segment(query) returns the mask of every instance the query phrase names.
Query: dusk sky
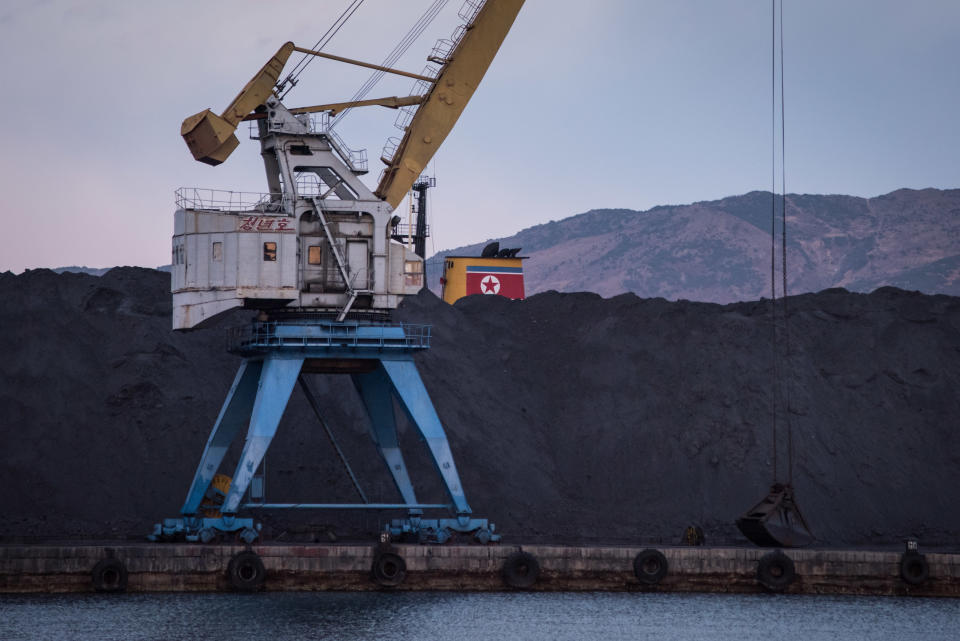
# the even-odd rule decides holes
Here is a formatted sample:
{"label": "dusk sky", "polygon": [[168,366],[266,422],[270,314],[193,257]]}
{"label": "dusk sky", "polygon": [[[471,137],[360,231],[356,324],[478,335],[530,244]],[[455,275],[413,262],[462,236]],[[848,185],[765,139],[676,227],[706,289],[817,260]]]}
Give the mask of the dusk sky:
{"label": "dusk sky", "polygon": [[[528,0],[477,93],[427,172],[436,176],[428,252],[510,235],[525,227],[599,208],[643,208],[715,199],[771,187],[770,0]],[[0,9],[0,48],[5,115],[0,122],[3,244],[0,271],[69,265],[154,267],[169,263],[175,189],[182,186],[265,192],[258,146],[240,129],[241,145],[224,165],[210,168],[193,160],[178,133],[182,119],[207,107],[219,112],[285,40],[310,48],[348,4],[349,0],[252,2],[5,0]],[[874,196],[900,188],[960,188],[960,3],[956,0],[785,0],[786,179],[788,192]],[[379,64],[429,4],[430,0],[366,0],[325,51]],[[369,75],[366,70],[316,59],[284,101],[289,107],[347,100]],[[386,138],[401,135],[392,125],[397,112],[370,106],[350,113],[337,128],[352,148],[367,148],[371,169],[365,181],[373,187],[381,167],[378,158]],[[436,39],[451,35],[462,0],[451,0],[427,32],[395,66],[419,73]],[[369,96],[408,95],[412,80],[386,77]]]}

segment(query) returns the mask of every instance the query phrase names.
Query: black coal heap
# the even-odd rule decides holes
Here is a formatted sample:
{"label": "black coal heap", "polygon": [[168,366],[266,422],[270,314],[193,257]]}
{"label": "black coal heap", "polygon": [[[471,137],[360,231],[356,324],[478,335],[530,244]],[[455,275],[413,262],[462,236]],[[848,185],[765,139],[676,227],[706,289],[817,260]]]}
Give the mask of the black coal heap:
{"label": "black coal heap", "polygon": [[[549,292],[520,301],[474,295],[450,307],[426,292],[403,303],[398,319],[433,324],[433,348],[417,357],[422,375],[444,423],[474,512],[495,522],[507,541],[678,543],[687,525],[702,525],[708,544],[744,541],[733,521],[765,493],[772,479],[771,415],[774,393],[769,301],[725,305]],[[117,268],[100,277],[40,270],[0,275],[1,369],[0,539],[140,537],[160,518],[177,516],[208,434],[240,361],[226,352],[224,327],[248,322],[241,311],[211,329],[178,334],[170,330],[169,275],[149,269]],[[821,544],[891,543],[915,535],[928,544],[951,543],[960,533],[953,489],[960,483],[960,299],[884,288],[865,296],[835,289],[790,298],[791,359],[781,365],[785,394],[789,393],[795,462],[792,481],[798,503]],[[270,501],[355,502],[356,494],[305,401],[296,390],[267,459],[267,496]],[[399,500],[366,432],[364,411],[345,377],[316,377],[315,384],[330,422],[371,500]],[[263,513],[266,537],[294,541],[332,535],[372,538],[389,514]],[[414,431],[401,421],[402,440],[412,454],[411,469],[423,501],[443,499]],[[785,475],[785,416],[781,413],[780,477]]]}

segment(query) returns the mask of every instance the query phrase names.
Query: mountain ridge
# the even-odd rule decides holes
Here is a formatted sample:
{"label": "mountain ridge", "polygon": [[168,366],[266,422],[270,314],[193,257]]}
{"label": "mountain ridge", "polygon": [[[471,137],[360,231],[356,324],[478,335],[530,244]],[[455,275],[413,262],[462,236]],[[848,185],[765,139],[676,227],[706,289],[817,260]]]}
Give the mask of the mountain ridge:
{"label": "mountain ridge", "polygon": [[[630,291],[640,296],[724,303],[756,299],[770,295],[771,207],[780,207],[780,197],[761,190],[745,194],[683,205],[662,205],[641,211],[622,208],[602,208],[533,226],[500,240],[501,246],[521,247],[530,259],[525,266],[527,294],[549,291],[592,291],[607,297]],[[890,285],[931,293],[960,294],[960,189],[900,189],[870,199],[844,195],[787,194],[788,293],[812,292],[837,287],[864,292]],[[439,252],[427,261],[428,285],[437,293],[444,255],[476,255],[489,240]],[[777,282],[780,278],[780,220],[777,216]]]}

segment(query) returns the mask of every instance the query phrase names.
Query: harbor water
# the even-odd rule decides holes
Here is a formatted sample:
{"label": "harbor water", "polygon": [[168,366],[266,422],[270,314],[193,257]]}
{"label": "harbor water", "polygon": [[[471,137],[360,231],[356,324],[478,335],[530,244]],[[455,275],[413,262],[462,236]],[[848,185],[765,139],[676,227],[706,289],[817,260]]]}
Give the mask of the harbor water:
{"label": "harbor water", "polygon": [[529,639],[572,640],[729,640],[796,641],[845,640],[947,641],[960,638],[960,599],[836,596],[615,593],[491,593],[415,592],[320,593],[285,592],[252,594],[210,593],[196,594],[52,595],[0,596],[0,638],[4,641],[49,640],[93,641],[197,641],[255,639],[259,641],[419,639],[442,641]]}

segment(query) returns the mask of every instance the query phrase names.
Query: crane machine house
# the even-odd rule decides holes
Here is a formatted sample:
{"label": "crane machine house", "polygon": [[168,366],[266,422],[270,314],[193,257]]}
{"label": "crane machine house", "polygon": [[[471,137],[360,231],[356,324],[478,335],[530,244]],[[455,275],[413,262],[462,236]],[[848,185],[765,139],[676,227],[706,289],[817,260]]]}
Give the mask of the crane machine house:
{"label": "crane machine house", "polygon": [[[336,133],[324,126],[330,121],[326,114],[291,113],[272,92],[257,111],[251,135],[260,141],[269,194],[252,194],[195,189],[178,189],[172,253],[173,327],[180,330],[195,327],[229,309],[242,306],[263,309],[290,307],[336,312],[341,320],[351,310],[388,310],[396,307],[403,295],[417,293],[423,285],[423,259],[404,244],[391,239],[392,206],[374,194],[358,177],[367,172],[365,155],[348,149]],[[217,136],[221,119],[208,110],[186,120],[181,131],[197,160],[218,165],[237,144],[232,130],[223,144]],[[266,72],[283,65],[276,56],[234,101],[257,102],[256,84],[265,74],[271,89],[276,77]],[[285,59],[294,48],[288,42],[277,55]],[[232,105],[224,115],[239,111]]]}
{"label": "crane machine house", "polygon": [[334,133],[317,128],[315,117],[292,114],[273,96],[267,102],[265,117],[257,121],[256,135],[260,140],[270,194],[259,195],[191,189],[179,189],[174,233],[172,282],[175,330],[194,327],[224,311],[240,306],[262,309],[294,307],[333,311],[342,318],[351,310],[388,310],[396,307],[403,295],[418,293],[423,284],[423,259],[407,246],[391,239],[392,206],[374,195],[357,176],[367,172],[365,159],[345,148]]}

